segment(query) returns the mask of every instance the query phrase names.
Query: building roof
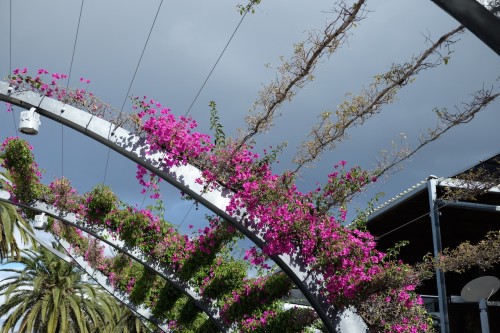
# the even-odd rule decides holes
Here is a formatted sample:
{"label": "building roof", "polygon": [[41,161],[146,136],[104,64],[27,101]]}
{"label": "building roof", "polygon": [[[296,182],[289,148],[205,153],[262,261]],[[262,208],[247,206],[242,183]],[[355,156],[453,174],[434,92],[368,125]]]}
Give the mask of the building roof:
{"label": "building roof", "polygon": [[[439,178],[432,176],[425,180],[418,183],[376,208],[368,218],[367,225],[368,230],[376,237],[378,249],[384,252],[400,241],[405,240],[409,241],[409,245],[402,248],[399,257],[404,261],[411,264],[421,262],[426,254],[433,253],[432,230],[430,215],[429,193],[427,183],[430,178],[438,179],[438,199],[444,192],[445,188],[465,186],[458,179],[463,175],[470,171],[484,170],[500,179],[500,154],[497,154],[454,174],[449,178]],[[451,205],[440,205],[439,210],[439,217],[441,228],[441,240],[444,248],[453,248],[465,241],[475,244],[482,239],[488,231],[500,229],[500,212],[472,210],[465,207],[455,207]],[[488,272],[481,272],[477,269],[472,269],[463,274],[447,273],[447,285],[448,295],[460,295],[461,288],[469,281],[481,274],[500,276],[500,266]],[[475,203],[500,206],[500,187],[494,187],[487,192],[476,197]],[[437,295],[436,282],[428,281],[418,291],[423,294]],[[500,292],[491,299],[500,301]]]}
{"label": "building roof", "polygon": [[[370,221],[391,210],[427,190],[427,181],[432,178],[438,178],[431,174],[430,176],[402,192],[396,196],[388,200],[370,212],[368,219]],[[485,160],[481,160],[473,165],[453,174],[447,178],[441,178],[442,185],[446,186],[450,186],[448,179],[460,178],[460,176],[471,172],[476,172],[479,170],[483,170],[492,175],[497,176],[500,180],[500,153],[498,153]]]}

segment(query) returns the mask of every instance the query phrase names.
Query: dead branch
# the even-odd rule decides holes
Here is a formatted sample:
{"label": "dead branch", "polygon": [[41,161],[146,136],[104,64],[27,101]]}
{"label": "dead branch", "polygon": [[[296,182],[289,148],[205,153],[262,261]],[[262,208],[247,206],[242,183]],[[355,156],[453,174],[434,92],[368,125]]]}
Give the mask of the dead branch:
{"label": "dead branch", "polygon": [[[448,55],[444,56],[439,52],[443,48],[448,48],[454,42],[453,37],[465,30],[461,26],[444,35],[418,56],[403,64],[393,64],[388,72],[375,76],[374,81],[368,88],[363,90],[359,95],[354,96],[350,95],[350,99],[343,102],[336,110],[336,119],[331,121],[332,113],[327,111],[321,115],[319,124],[314,127],[309,135],[310,139],[302,144],[294,161],[297,165],[295,172],[317,160],[324,151],[334,149],[337,143],[345,139],[347,130],[352,127],[363,125],[371,117],[381,112],[382,106],[393,102],[399,89],[411,82],[412,78],[423,70],[433,68],[448,61]],[[430,59],[433,55],[437,59]]]}
{"label": "dead branch", "polygon": [[352,5],[348,5],[343,1],[339,1],[335,10],[337,17],[320,32],[316,31],[310,32],[306,41],[294,45],[294,53],[290,61],[284,61],[278,69],[278,78],[269,84],[263,87],[257,100],[250,111],[258,114],[251,115],[246,118],[248,126],[247,131],[238,141],[234,151],[237,151],[254,136],[267,130],[271,127],[277,111],[283,102],[291,100],[303,86],[313,79],[313,73],[320,59],[324,56],[333,54],[348,38],[350,29],[365,17],[364,5],[367,0],[359,0]]}
{"label": "dead branch", "polygon": [[449,130],[459,125],[470,122],[476,115],[478,113],[484,109],[497,98],[500,96],[500,92],[493,92],[493,88],[489,89],[485,89],[483,88],[472,94],[472,101],[468,103],[462,103],[462,108],[456,107],[456,113],[449,112],[447,109],[436,109],[434,110],[438,118],[438,123],[434,128],[428,129],[426,134],[422,134],[419,140],[419,145],[412,150],[403,154],[395,155],[395,158],[388,163],[386,159],[384,164],[381,164],[374,173],[378,178],[411,157],[428,144],[437,140]]}
{"label": "dead branch", "polygon": [[474,245],[467,241],[461,244],[457,247],[453,249],[445,249],[438,259],[436,266],[445,272],[450,271],[461,273],[471,268],[476,266],[483,270],[490,269],[496,264],[500,262],[500,231],[491,231],[480,241]]}

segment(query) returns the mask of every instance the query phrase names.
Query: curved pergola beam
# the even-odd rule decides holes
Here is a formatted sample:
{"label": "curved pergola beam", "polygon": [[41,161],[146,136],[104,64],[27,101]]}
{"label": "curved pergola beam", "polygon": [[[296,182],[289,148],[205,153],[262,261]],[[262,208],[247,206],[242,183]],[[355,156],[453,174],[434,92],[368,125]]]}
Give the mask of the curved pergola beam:
{"label": "curved pergola beam", "polygon": [[170,331],[167,325],[158,321],[151,313],[150,309],[140,306],[138,307],[133,304],[125,293],[119,292],[112,287],[105,275],[98,271],[91,268],[89,264],[85,261],[83,257],[73,254],[71,254],[70,245],[67,241],[60,239],[55,239],[65,250],[67,254],[62,253],[50,245],[44,242],[41,238],[37,236],[37,231],[33,232],[22,226],[20,227],[28,234],[40,245],[59,258],[69,263],[76,262],[80,268],[94,280],[98,284],[112,296],[123,304],[137,316],[141,317],[157,326],[157,327],[165,332],[169,332]]}
{"label": "curved pergola beam", "polygon": [[160,329],[165,332],[170,332],[168,325],[163,322],[161,322],[152,314],[150,309],[142,306],[137,306],[133,304],[127,294],[117,290],[111,286],[107,277],[101,272],[90,267],[90,265],[85,261],[83,257],[75,254],[72,254],[70,248],[70,244],[66,241],[62,239],[57,239],[57,241],[65,250],[68,254],[80,267],[84,271],[98,284],[112,296],[122,303],[136,315],[145,319],[157,326]]}
{"label": "curved pergola beam", "polygon": [[31,236],[37,243],[56,256],[61,259],[68,263],[72,263],[73,259],[72,257],[61,252],[56,249],[50,245],[46,243],[39,237],[33,232],[22,226],[20,226],[23,230],[25,232]]}
{"label": "curved pergola beam", "polygon": [[62,213],[53,207],[41,202],[35,202],[29,205],[21,203],[16,203],[10,200],[10,194],[4,190],[0,190],[0,201],[4,202],[45,214],[54,218],[68,225],[75,227],[107,244],[121,253],[126,255],[135,261],[148,268],[166,280],[182,293],[190,298],[201,311],[205,312],[215,325],[222,331],[227,331],[227,328],[223,324],[219,317],[218,311],[205,302],[199,294],[185,282],[181,280],[168,268],[164,265],[153,260],[136,248],[130,248],[125,245],[123,241],[115,239],[103,228],[98,228],[94,226],[90,226],[82,221],[78,220],[74,213]]}
{"label": "curved pergola beam", "polygon": [[[202,172],[194,166],[189,164],[170,168],[166,170],[161,168],[161,162],[164,156],[160,153],[145,154],[149,146],[145,140],[137,135],[92,114],[69,105],[52,98],[42,96],[37,93],[28,90],[18,91],[9,86],[8,82],[0,81],[0,100],[7,102],[25,109],[36,108],[39,114],[80,132],[85,135],[92,138],[152,172],[230,223],[260,248],[264,248],[263,230],[256,229],[256,223],[247,219],[245,209],[239,209],[237,216],[230,215],[226,210],[234,193],[221,185],[207,192],[203,185],[197,183],[196,179],[202,178]],[[300,259],[284,254],[271,256],[272,260],[287,274],[304,295],[330,332],[339,331],[338,327],[342,326],[345,311],[351,316],[357,316],[349,310],[339,311],[329,304],[324,296],[320,293],[322,286],[317,281],[317,276],[310,273]],[[367,332],[364,322],[350,332]]]}

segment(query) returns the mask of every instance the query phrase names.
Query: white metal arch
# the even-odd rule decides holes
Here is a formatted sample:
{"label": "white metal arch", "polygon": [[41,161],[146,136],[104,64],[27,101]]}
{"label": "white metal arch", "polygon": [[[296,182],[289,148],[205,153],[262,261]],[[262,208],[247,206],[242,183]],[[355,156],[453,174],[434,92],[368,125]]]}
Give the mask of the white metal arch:
{"label": "white metal arch", "polygon": [[66,241],[62,239],[57,239],[58,243],[61,244],[68,254],[80,267],[83,270],[99,285],[128,308],[135,314],[147,320],[155,325],[164,332],[170,332],[168,325],[164,322],[162,322],[153,316],[150,309],[142,306],[137,306],[132,303],[127,294],[116,290],[111,286],[107,277],[99,271],[91,268],[84,258],[70,252],[70,244]]}
{"label": "white metal arch", "polygon": [[150,309],[140,306],[138,307],[134,305],[126,294],[116,291],[108,282],[108,278],[100,272],[91,268],[89,264],[85,261],[83,257],[73,254],[71,254],[70,245],[67,241],[60,239],[56,239],[59,244],[64,248],[67,254],[62,253],[50,245],[45,243],[41,238],[37,236],[38,231],[33,232],[21,226],[26,233],[27,233],[40,245],[61,259],[69,263],[76,262],[85,273],[92,277],[94,281],[98,284],[111,295],[132,311],[135,315],[143,318],[149,321],[165,332],[169,332],[170,331],[167,325],[158,321],[151,313]]}
{"label": "white metal arch", "polygon": [[[159,153],[150,155],[145,154],[148,146],[144,139],[128,131],[92,114],[61,102],[55,99],[44,97],[32,91],[19,91],[14,89],[6,82],[0,80],[0,100],[10,103],[25,109],[36,108],[38,113],[46,117],[78,131],[94,139],[154,173],[204,206],[229,222],[260,248],[264,248],[263,231],[256,229],[254,221],[247,220],[244,208],[240,210],[238,216],[232,216],[227,213],[226,208],[234,194],[231,190],[220,186],[208,192],[194,180],[201,178],[201,171],[193,165],[175,167],[165,170],[160,167],[160,162],[163,156]],[[340,311],[331,306],[321,294],[321,286],[317,282],[317,277],[310,273],[301,261],[286,255],[274,256],[270,257],[294,282],[309,302],[330,332],[346,332],[343,328],[346,316],[355,319],[356,324],[349,324],[349,332],[367,332],[368,330],[362,319],[350,310],[344,310]]]}
{"label": "white metal arch", "polygon": [[128,256],[132,259],[149,268],[166,280],[185,295],[189,297],[199,309],[206,313],[214,324],[222,331],[227,331],[227,329],[220,319],[218,314],[218,310],[207,304],[197,292],[185,282],[181,280],[169,269],[164,265],[152,260],[146,255],[136,248],[130,248],[125,245],[124,242],[110,237],[104,228],[93,227],[77,219],[75,215],[71,213],[61,213],[53,207],[41,202],[34,202],[29,205],[21,203],[15,203],[10,200],[10,194],[4,190],[0,190],[0,201],[4,202],[45,214],[54,218],[66,224],[77,228],[107,244],[118,251]]}

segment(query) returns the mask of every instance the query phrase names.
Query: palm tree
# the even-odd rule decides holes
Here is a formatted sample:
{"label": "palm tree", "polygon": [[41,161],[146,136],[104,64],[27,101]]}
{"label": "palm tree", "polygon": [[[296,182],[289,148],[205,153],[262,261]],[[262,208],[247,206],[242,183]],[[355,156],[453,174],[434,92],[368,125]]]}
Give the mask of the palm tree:
{"label": "palm tree", "polygon": [[[16,207],[5,202],[0,202],[0,259],[3,259],[7,257],[15,257],[19,260],[20,252],[20,248],[15,237],[14,231],[18,230],[21,241],[25,244],[30,243],[34,245],[35,243],[26,231],[26,230],[31,231],[31,226],[20,216]],[[4,188],[7,182],[9,182],[7,173],[0,173],[0,189]],[[3,160],[0,155],[0,165],[3,164]]]}
{"label": "palm tree", "polygon": [[17,226],[21,223],[29,227],[19,215],[16,208],[14,206],[4,202],[0,202],[0,259],[3,259],[7,257],[12,257],[19,258],[20,254],[20,249],[15,237],[14,233],[14,229],[18,228],[24,243],[28,242],[28,238],[23,230]]}
{"label": "palm tree", "polygon": [[118,305],[121,309],[121,315],[120,319],[114,329],[113,333],[121,333],[119,332],[128,333],[142,333],[151,332],[151,330],[147,328],[143,321],[142,321],[129,309],[123,305]]}
{"label": "palm tree", "polygon": [[95,330],[96,333],[141,333],[152,332],[129,308],[117,301],[114,297],[103,291],[101,297],[99,297],[106,312],[108,322],[106,326]]}
{"label": "palm tree", "polygon": [[22,268],[9,268],[4,266],[0,268],[0,272],[7,272],[13,275],[0,281],[0,295],[5,296],[5,302],[0,307],[0,317],[6,316],[0,332],[5,333],[15,329],[19,333],[45,332],[50,333],[60,332],[81,333],[95,331],[94,327],[104,327],[106,314],[97,301],[97,290],[91,283],[81,281],[82,273],[75,268],[75,266],[59,258],[45,249],[40,249],[40,253],[32,250],[23,250],[20,260],[8,259],[5,263],[22,264]]}

